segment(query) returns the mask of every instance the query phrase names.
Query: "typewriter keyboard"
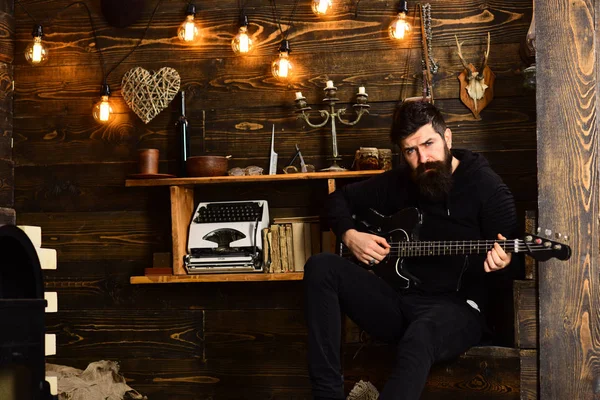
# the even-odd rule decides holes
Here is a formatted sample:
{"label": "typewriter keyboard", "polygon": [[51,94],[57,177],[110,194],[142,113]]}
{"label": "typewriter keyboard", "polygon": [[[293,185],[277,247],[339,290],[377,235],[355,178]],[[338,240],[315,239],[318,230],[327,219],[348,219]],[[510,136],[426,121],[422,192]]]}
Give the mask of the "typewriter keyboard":
{"label": "typewriter keyboard", "polygon": [[250,201],[248,202],[235,202],[227,203],[223,202],[215,203],[208,203],[198,208],[196,216],[193,221],[196,223],[213,223],[236,222],[249,222],[261,220],[263,213],[263,206],[257,202]]}

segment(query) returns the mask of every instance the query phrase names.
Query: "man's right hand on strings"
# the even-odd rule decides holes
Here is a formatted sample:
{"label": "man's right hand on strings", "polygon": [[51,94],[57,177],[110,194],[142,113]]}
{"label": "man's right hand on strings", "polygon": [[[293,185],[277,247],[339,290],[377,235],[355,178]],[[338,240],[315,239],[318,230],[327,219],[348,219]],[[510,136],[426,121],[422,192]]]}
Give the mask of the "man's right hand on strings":
{"label": "man's right hand on strings", "polygon": [[372,234],[357,231],[356,229],[348,229],[342,236],[342,240],[358,260],[366,264],[371,266],[380,262],[390,253],[390,246],[386,240],[379,236]]}

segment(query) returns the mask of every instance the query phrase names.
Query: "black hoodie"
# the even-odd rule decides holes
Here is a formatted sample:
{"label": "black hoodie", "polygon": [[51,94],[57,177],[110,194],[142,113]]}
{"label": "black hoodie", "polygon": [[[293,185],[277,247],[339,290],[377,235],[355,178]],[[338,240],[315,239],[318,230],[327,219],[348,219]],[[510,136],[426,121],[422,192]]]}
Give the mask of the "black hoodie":
{"label": "black hoodie", "polygon": [[[515,206],[511,192],[498,175],[493,171],[484,157],[466,150],[452,149],[452,155],[461,161],[453,174],[452,188],[445,200],[434,202],[419,198],[419,191],[410,176],[410,168],[405,165],[364,181],[347,185],[331,194],[326,205],[326,211],[329,225],[339,239],[349,229],[356,227],[352,216],[370,208],[384,215],[391,215],[407,207],[418,207],[423,214],[423,223],[419,231],[419,240],[463,240],[496,239],[499,232],[509,239],[515,237],[517,226]],[[405,259],[406,266],[422,283],[415,289],[426,293],[445,294],[458,294],[461,299],[474,301],[483,312],[487,304],[484,265],[485,255],[439,256]]]}

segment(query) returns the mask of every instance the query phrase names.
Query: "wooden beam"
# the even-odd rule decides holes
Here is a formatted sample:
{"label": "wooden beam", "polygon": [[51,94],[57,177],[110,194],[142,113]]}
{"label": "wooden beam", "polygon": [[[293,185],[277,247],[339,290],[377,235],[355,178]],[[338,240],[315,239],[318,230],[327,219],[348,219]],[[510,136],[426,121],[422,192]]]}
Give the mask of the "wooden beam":
{"label": "wooden beam", "polygon": [[539,200],[539,225],[544,229],[572,235],[571,244],[574,253],[568,262],[549,261],[539,265],[540,324],[540,399],[597,399],[600,394],[598,387],[600,383],[600,297],[599,244],[599,188],[598,86],[599,56],[596,44],[600,38],[597,25],[600,2],[585,0],[575,3],[553,0],[536,2],[537,122]]}

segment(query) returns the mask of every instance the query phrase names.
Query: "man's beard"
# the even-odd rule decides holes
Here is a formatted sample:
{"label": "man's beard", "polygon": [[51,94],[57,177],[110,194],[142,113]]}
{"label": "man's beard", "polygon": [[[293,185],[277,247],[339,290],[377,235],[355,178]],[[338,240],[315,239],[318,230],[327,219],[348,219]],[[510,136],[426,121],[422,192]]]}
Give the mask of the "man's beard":
{"label": "man's beard", "polygon": [[421,197],[433,201],[438,201],[444,199],[448,194],[452,187],[452,154],[445,144],[445,160],[429,162],[419,165],[416,169],[412,171],[412,177],[414,181],[418,186]]}

